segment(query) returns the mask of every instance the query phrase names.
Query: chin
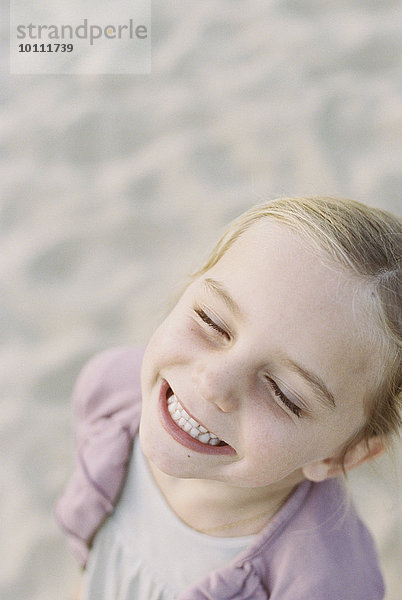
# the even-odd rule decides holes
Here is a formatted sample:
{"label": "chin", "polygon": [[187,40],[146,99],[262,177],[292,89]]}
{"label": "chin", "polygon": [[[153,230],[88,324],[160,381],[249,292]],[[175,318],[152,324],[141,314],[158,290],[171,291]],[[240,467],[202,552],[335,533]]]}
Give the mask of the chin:
{"label": "chin", "polygon": [[158,469],[164,473],[173,477],[180,478],[186,477],[185,470],[186,465],[183,465],[181,461],[176,457],[172,451],[163,447],[160,438],[155,443],[155,434],[148,435],[146,431],[146,427],[140,425],[139,435],[139,439],[142,451],[146,458]]}

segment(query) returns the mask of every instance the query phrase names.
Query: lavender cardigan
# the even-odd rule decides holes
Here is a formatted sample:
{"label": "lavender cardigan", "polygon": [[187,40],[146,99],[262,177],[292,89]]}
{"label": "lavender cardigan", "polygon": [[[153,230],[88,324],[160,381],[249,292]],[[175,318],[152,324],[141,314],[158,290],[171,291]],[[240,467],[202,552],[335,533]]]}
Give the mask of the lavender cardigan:
{"label": "lavender cardigan", "polygon": [[[369,533],[358,517],[340,482],[333,479],[320,483],[302,482],[291,497],[246,550],[227,566],[211,573],[196,585],[180,594],[178,600],[328,600],[381,600],[384,596],[384,588],[373,543]],[[91,360],[83,370],[76,384],[73,402],[77,452],[75,470],[56,507],[55,514],[58,522],[67,535],[72,550],[81,564],[85,565],[94,535],[117,503],[126,476],[133,440],[138,431],[141,405],[140,368],[143,351],[131,348],[116,348],[102,353]]]}

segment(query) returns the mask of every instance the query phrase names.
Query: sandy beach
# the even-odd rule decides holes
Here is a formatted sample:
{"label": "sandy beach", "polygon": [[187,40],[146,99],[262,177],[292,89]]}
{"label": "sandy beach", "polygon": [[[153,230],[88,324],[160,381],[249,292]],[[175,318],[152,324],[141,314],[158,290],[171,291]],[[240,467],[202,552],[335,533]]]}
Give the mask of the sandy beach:
{"label": "sandy beach", "polygon": [[[1,396],[0,425],[0,596],[2,600],[71,600],[80,573],[52,516],[53,506],[71,471],[73,439],[70,400],[71,389],[82,365],[96,352],[115,345],[144,344],[193,269],[201,262],[228,221],[251,205],[282,195],[339,195],[401,213],[400,179],[402,119],[400,90],[401,47],[399,3],[392,1],[294,1],[290,0],[174,3],[152,2],[152,74],[117,76],[9,75],[7,59],[7,9],[1,8],[0,219],[0,374]],[[373,467],[364,467],[349,477],[352,494],[375,539],[387,587],[386,600],[400,600],[401,494],[400,452],[389,458],[380,458]]]}

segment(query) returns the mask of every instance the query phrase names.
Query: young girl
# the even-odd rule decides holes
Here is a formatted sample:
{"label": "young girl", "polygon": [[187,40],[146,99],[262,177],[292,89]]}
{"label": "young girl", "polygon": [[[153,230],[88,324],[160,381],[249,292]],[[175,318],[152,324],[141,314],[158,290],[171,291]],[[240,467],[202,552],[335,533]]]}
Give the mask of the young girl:
{"label": "young girl", "polygon": [[76,386],[74,402],[76,425],[77,459],[75,472],[57,507],[57,517],[82,565],[86,565],[82,598],[93,600],[380,600],[385,594],[372,539],[356,513],[342,483],[342,474],[380,454],[399,424],[401,315],[400,288],[401,224],[397,217],[352,201],[327,198],[279,199],[251,209],[234,222],[217,245],[205,265],[193,278],[171,313],[156,331],[143,354],[134,348],[116,348],[95,357],[83,371]]}

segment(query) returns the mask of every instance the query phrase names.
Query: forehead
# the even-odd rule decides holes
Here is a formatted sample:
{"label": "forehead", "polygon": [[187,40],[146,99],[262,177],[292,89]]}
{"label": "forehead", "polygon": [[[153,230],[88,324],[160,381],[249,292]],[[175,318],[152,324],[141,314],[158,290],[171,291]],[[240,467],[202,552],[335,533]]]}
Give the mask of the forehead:
{"label": "forehead", "polygon": [[[361,295],[362,284],[355,277],[330,260],[323,250],[318,249],[302,236],[285,225],[268,220],[254,224],[236,240],[219,261],[208,273],[222,282],[239,305],[246,324],[261,348],[265,345],[271,350],[273,346],[285,351],[298,361],[305,362],[324,377],[333,381],[333,387],[346,388],[358,376],[373,372],[372,363],[373,350],[364,333],[364,325]],[[342,373],[344,377],[337,377],[337,373]]]}
{"label": "forehead", "polygon": [[[230,247],[217,264],[218,270],[226,271],[228,278],[234,281],[241,281],[252,291],[263,290],[264,286],[272,287],[274,282],[278,292],[285,291],[288,286],[299,293],[299,304],[304,297],[321,299],[330,297],[333,303],[346,289],[354,293],[358,284],[352,274],[346,272],[330,258],[326,253],[300,234],[287,226],[272,220],[266,219],[250,226]],[[314,285],[312,290],[308,283]]]}

